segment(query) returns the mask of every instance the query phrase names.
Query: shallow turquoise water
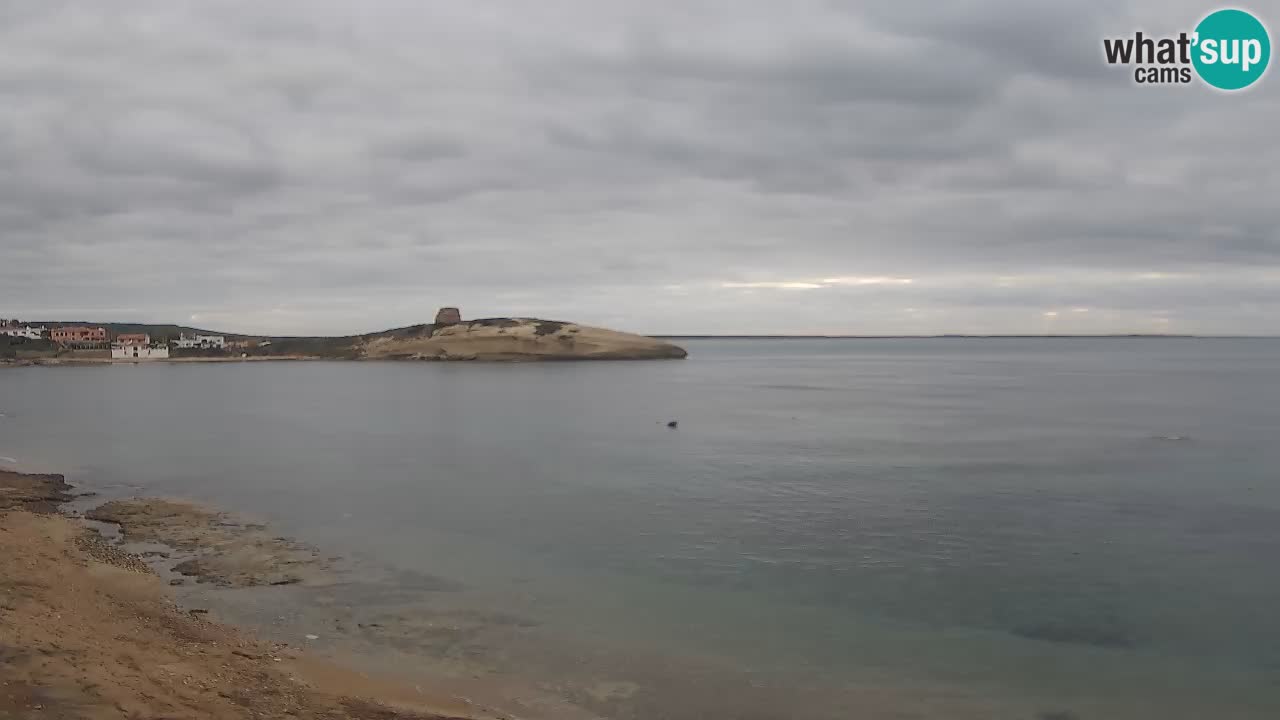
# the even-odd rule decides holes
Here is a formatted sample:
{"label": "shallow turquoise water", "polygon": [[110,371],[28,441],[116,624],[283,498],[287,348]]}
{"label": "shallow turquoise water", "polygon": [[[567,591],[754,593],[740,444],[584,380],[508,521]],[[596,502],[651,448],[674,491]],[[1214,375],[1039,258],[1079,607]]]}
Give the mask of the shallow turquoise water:
{"label": "shallow turquoise water", "polygon": [[0,371],[0,453],[24,467],[56,471],[103,494],[179,494],[254,513],[330,551],[455,581],[463,598],[531,618],[538,628],[519,636],[525,672],[546,677],[631,674],[644,691],[597,712],[642,717],[664,697],[682,699],[672,717],[1004,717],[1221,717],[1280,717],[1280,423],[1280,341],[1160,339],[1052,340],[689,341],[686,362],[478,365],[313,363],[25,368]]}

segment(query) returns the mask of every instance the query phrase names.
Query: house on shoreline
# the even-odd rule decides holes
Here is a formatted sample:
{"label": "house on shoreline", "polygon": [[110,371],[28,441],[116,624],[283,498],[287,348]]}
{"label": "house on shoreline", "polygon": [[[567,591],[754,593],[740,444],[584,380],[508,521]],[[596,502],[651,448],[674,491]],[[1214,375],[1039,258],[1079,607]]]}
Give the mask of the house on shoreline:
{"label": "house on shoreline", "polygon": [[165,344],[153,344],[149,335],[145,334],[120,334],[111,347],[111,356],[113,360],[141,360],[168,359],[170,355],[169,347]]}
{"label": "house on shoreline", "polygon": [[34,327],[28,324],[21,324],[16,320],[0,322],[0,335],[17,338],[24,338],[30,340],[40,340],[45,338],[49,332],[49,328],[42,326],[38,327]]}
{"label": "house on shoreline", "polygon": [[55,357],[71,352],[77,353],[73,357],[83,359],[108,357],[113,360],[168,360],[175,351],[189,350],[200,351],[247,351],[253,348],[269,346],[270,340],[247,338],[228,342],[225,335],[201,333],[183,333],[176,340],[169,337],[153,337],[145,332],[117,332],[110,326],[56,324],[52,327],[40,326],[14,318],[0,318],[0,340],[5,347],[31,341],[47,341],[53,345],[25,351],[51,353]]}
{"label": "house on shoreline", "polygon": [[176,349],[225,349],[226,345],[225,336],[217,335],[202,335],[198,334],[189,336],[184,333],[178,339],[173,341]]}

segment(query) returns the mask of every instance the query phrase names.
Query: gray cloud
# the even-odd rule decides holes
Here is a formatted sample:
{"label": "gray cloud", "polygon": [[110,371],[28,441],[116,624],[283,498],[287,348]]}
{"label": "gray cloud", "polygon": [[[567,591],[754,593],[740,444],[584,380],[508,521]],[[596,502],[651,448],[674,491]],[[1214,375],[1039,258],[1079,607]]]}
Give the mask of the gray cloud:
{"label": "gray cloud", "polygon": [[[553,0],[543,3],[296,0],[204,3],[0,1],[0,315],[192,322],[224,329],[274,333],[350,332],[424,321],[438,304],[460,304],[468,315],[534,314],[655,332],[1131,332],[1280,333],[1280,236],[1273,199],[1280,188],[1273,124],[1280,111],[1273,77],[1242,95],[1223,95],[1201,87],[1142,87],[1101,59],[1102,36],[1188,29],[1207,9],[1190,3],[970,0],[928,7],[899,2],[701,0],[670,4]],[[1254,3],[1263,19],[1280,18],[1280,5]]]}

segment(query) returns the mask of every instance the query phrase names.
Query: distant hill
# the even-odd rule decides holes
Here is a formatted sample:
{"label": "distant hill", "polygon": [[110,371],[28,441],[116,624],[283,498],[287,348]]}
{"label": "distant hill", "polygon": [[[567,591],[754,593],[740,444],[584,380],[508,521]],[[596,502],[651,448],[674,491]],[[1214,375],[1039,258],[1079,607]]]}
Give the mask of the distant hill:
{"label": "distant hill", "polygon": [[353,348],[359,357],[373,359],[458,360],[577,360],[600,359],[677,359],[686,357],[686,350],[670,343],[644,336],[564,322],[529,318],[487,318],[456,323],[411,326],[360,337]]}

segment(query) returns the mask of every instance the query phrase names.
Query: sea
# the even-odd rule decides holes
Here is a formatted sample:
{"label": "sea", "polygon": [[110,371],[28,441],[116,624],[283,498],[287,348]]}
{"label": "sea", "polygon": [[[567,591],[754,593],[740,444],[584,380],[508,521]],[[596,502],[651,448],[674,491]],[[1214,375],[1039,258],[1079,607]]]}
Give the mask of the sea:
{"label": "sea", "polygon": [[99,499],[136,495],[186,498],[259,519],[275,532],[315,546],[347,574],[332,586],[185,591],[273,637],[420,681],[486,694],[511,717],[615,718],[620,720],[922,718],[1055,720],[1280,718],[1280,340],[1227,338],[901,338],[867,339],[688,339],[686,361],[512,363],[308,362],[21,367],[0,369],[0,467],[60,473]]}

